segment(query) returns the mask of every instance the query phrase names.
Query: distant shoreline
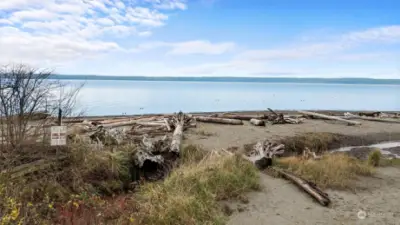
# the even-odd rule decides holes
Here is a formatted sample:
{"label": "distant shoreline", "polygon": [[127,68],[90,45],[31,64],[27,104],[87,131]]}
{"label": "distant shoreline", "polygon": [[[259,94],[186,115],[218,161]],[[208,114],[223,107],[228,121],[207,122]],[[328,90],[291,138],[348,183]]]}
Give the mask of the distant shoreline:
{"label": "distant shoreline", "polygon": [[274,77],[157,77],[135,76],[109,76],[87,75],[53,75],[48,79],[69,80],[86,80],[129,81],[160,81],[191,82],[239,82],[262,83],[287,83],[320,84],[363,84],[380,85],[384,84],[389,85],[400,85],[400,79],[383,79],[361,78],[314,78]]}
{"label": "distant shoreline", "polygon": [[[91,116],[89,115],[77,117],[67,117],[67,119],[99,119],[106,118],[104,119],[117,118],[132,118],[144,116],[148,117],[155,116],[169,116],[175,113],[145,113],[143,114],[139,114],[117,115],[96,115],[98,116],[93,115]],[[201,115],[224,114],[233,114],[254,115],[258,115],[271,113],[267,109],[265,110],[247,110],[225,111],[215,111],[193,112],[183,112],[191,115]],[[346,112],[354,113],[361,112],[379,112],[392,114],[393,113],[399,113],[399,111],[390,111],[368,110],[305,110],[308,111],[315,112],[325,114],[329,114],[333,115],[342,116]],[[295,110],[273,110],[277,113],[288,114],[300,114]]]}

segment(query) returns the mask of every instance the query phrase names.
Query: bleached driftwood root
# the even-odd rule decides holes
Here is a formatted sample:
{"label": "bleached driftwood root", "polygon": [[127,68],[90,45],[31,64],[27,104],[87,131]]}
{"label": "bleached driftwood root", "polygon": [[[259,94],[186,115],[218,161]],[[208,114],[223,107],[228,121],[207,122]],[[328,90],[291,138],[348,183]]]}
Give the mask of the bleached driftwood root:
{"label": "bleached driftwood root", "polygon": [[282,155],[284,152],[284,147],[286,147],[282,144],[279,144],[273,143],[266,141],[260,141],[254,145],[253,150],[247,155],[243,155],[244,158],[251,162],[259,169],[264,169],[272,165],[272,158],[276,155]]}
{"label": "bleached driftwood root", "polygon": [[317,156],[315,152],[311,151],[310,149],[306,147],[303,151],[303,153],[302,158],[306,160],[311,158],[315,160],[317,160],[321,159],[321,156]]}

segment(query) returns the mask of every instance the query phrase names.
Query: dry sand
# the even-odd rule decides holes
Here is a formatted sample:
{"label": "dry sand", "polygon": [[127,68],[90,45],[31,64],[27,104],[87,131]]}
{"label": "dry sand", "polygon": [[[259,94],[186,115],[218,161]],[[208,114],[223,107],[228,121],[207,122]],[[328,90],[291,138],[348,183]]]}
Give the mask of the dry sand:
{"label": "dry sand", "polygon": [[[321,206],[292,184],[287,181],[261,174],[261,182],[265,190],[249,194],[249,203],[230,203],[230,207],[236,212],[231,216],[228,224],[233,225],[262,225],[269,224],[273,225],[298,224],[310,225],[319,224],[369,224],[373,225],[384,224],[400,224],[400,169],[392,167],[380,168],[374,177],[361,177],[358,182],[358,188],[356,192],[342,191],[327,191],[332,200],[332,205],[327,208]],[[246,144],[253,143],[262,139],[276,140],[301,133],[310,132],[328,132],[363,137],[366,143],[376,143],[384,141],[400,140],[400,124],[392,124],[362,121],[362,126],[348,126],[339,122],[319,120],[306,120],[304,124],[294,125],[268,125],[264,127],[255,127],[246,123],[242,126],[219,125],[199,123],[196,129],[189,130],[185,136],[185,143],[200,145],[207,149],[216,149],[236,147],[240,149]],[[368,216],[364,219],[359,219],[356,213],[360,210],[364,210]],[[349,143],[343,143],[343,146],[353,144]]]}
{"label": "dry sand", "polygon": [[[362,126],[347,126],[341,122],[322,120],[307,120],[302,124],[267,125],[266,127],[255,127],[246,122],[244,125],[221,125],[205,123],[198,123],[198,128],[188,130],[185,142],[202,146],[206,149],[217,149],[233,147],[237,147],[241,148],[245,144],[253,143],[263,139],[276,140],[286,137],[309,132],[326,132],[363,137],[367,143],[385,141],[400,140],[400,124],[392,124],[367,121],[362,121]],[[352,143],[342,143],[346,146]]]}

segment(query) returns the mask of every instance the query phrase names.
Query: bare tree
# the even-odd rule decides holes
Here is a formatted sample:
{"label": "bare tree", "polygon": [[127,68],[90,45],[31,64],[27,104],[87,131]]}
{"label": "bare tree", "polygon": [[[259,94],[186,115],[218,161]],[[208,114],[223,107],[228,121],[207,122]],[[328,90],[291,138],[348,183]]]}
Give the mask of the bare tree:
{"label": "bare tree", "polygon": [[7,147],[16,148],[20,146],[23,142],[33,138],[37,138],[38,128],[42,128],[50,121],[55,121],[53,116],[57,115],[59,110],[63,111],[63,116],[70,115],[75,105],[76,96],[82,86],[74,88],[58,80],[49,79],[52,74],[52,71],[36,69],[23,64],[3,66],[0,70],[0,106],[2,146],[6,145]]}

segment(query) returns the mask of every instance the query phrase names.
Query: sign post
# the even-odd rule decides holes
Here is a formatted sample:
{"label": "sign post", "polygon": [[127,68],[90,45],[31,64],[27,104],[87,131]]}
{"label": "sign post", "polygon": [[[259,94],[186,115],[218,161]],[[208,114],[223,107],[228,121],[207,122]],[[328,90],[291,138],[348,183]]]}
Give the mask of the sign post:
{"label": "sign post", "polygon": [[52,126],[51,129],[51,146],[57,146],[66,145],[66,142],[67,130],[66,126]]}

